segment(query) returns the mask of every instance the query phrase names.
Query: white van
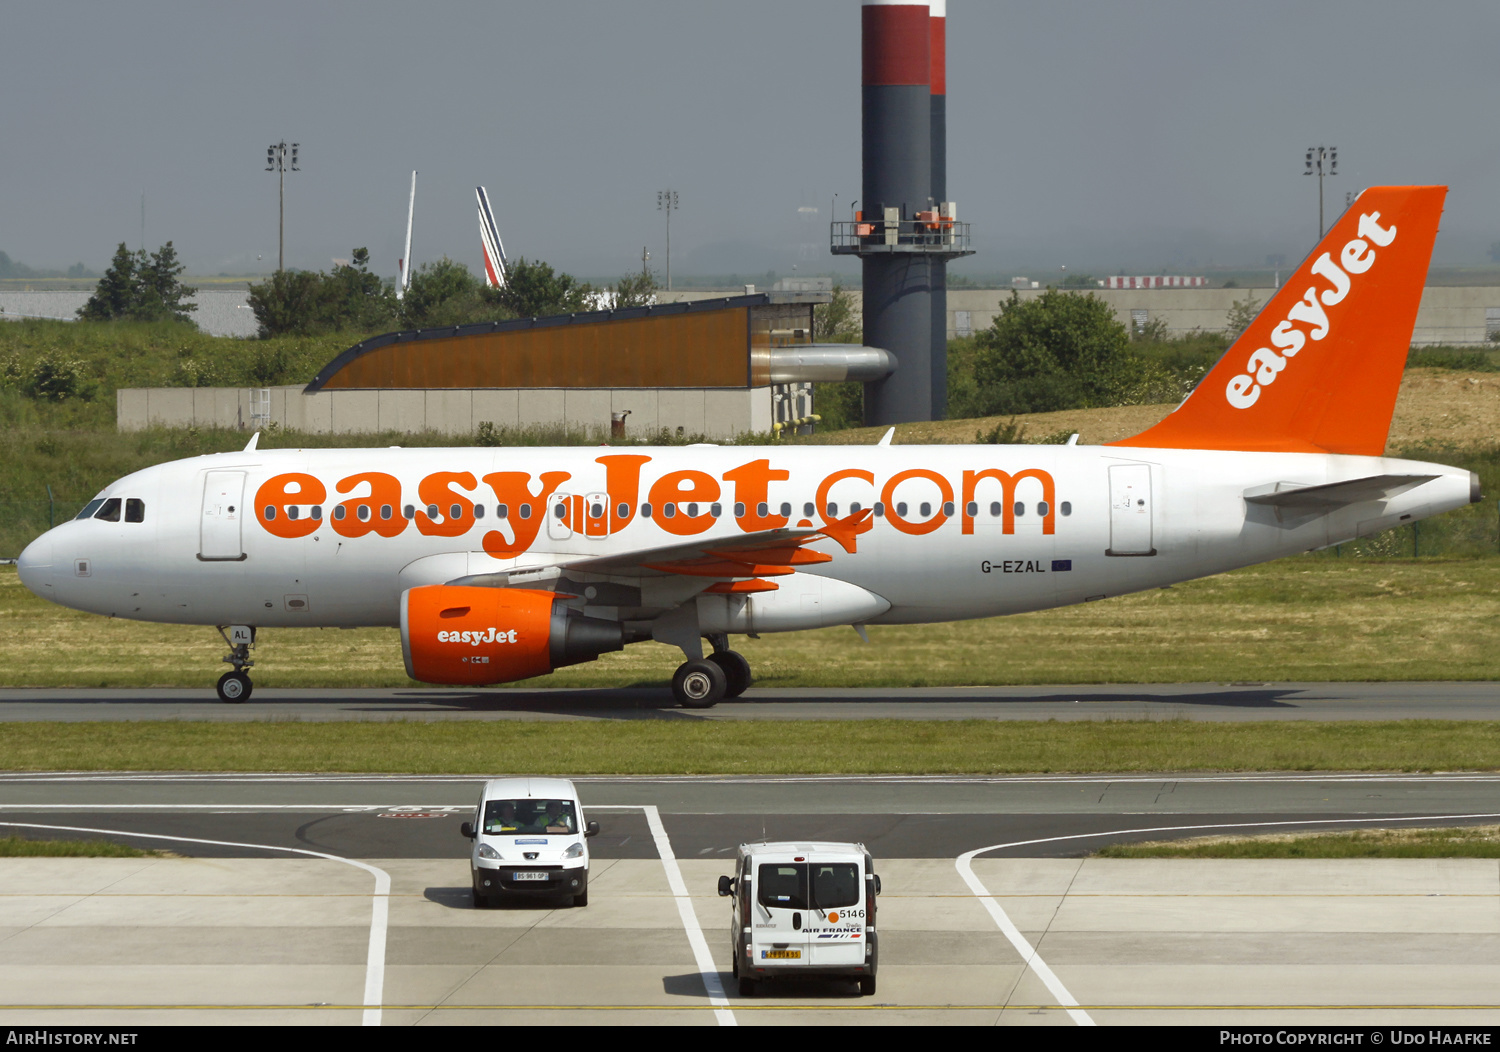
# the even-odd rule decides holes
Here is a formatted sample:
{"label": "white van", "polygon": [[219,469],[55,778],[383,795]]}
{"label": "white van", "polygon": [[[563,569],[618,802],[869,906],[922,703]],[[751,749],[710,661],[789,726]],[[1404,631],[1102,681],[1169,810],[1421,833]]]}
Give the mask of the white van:
{"label": "white van", "polygon": [[731,935],[733,970],[742,997],[754,997],[762,980],[847,978],[856,981],[863,996],[875,994],[878,957],[875,901],[881,887],[868,850],[859,843],[803,842],[761,842],[739,846],[734,877],[720,876],[718,895],[732,897]]}
{"label": "white van", "polygon": [[599,833],[598,822],[586,822],[577,791],[570,780],[553,778],[506,778],[487,781],[481,791],[473,823],[463,822],[461,834],[474,841],[471,862],[474,907],[485,908],[501,895],[570,895],[575,907],[588,905],[589,856],[586,839]]}

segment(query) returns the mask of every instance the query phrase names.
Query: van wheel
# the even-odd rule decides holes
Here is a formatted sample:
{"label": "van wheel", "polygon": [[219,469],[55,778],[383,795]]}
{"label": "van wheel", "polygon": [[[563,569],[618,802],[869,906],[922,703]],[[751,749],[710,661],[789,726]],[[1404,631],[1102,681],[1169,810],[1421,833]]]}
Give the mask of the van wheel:
{"label": "van wheel", "polygon": [[861,996],[873,996],[876,992],[876,977],[873,975],[859,977],[859,992]]}
{"label": "van wheel", "polygon": [[757,996],[759,983],[755,979],[744,977],[740,977],[738,984],[739,995],[744,998],[753,998]]}
{"label": "van wheel", "polygon": [[580,908],[587,907],[588,903],[588,893],[586,889],[582,894],[573,896],[571,905],[575,908]]}

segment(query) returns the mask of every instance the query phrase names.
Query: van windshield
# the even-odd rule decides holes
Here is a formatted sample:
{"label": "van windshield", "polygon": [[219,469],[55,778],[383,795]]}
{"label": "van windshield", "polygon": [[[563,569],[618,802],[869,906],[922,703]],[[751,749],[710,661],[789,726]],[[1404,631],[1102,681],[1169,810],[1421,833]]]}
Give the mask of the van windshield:
{"label": "van windshield", "polygon": [[573,800],[529,799],[493,799],[486,802],[483,820],[483,832],[488,835],[539,834],[574,834],[579,829]]}
{"label": "van windshield", "polygon": [[757,898],[761,905],[778,908],[825,910],[855,905],[860,901],[859,868],[855,863],[779,863],[759,865],[757,877]]}

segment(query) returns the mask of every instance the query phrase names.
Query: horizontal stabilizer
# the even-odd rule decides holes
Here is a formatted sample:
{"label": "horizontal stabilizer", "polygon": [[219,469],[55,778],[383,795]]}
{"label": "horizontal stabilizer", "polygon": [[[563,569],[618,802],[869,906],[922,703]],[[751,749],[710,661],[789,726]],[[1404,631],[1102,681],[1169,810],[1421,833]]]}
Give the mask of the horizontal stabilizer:
{"label": "horizontal stabilizer", "polygon": [[1311,512],[1324,511],[1368,501],[1385,499],[1440,477],[1436,475],[1404,475],[1386,474],[1327,484],[1284,489],[1245,497],[1247,503]]}

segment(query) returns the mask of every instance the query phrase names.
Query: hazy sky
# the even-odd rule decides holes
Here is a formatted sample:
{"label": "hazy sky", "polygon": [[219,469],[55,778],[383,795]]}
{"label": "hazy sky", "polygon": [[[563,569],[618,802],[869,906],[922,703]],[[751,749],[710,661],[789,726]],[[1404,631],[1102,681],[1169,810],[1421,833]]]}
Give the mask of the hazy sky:
{"label": "hazy sky", "polygon": [[[673,218],[674,273],[830,269],[825,225],[835,192],[843,215],[860,190],[859,15],[856,0],[481,2],[0,2],[6,54],[0,130],[0,250],[33,266],[105,265],[117,241],[138,244],[143,190],[148,247],[172,239],[194,270],[243,272],[275,266],[277,177],[263,170],[268,143],[300,141],[303,171],[287,175],[287,264],[318,269],[366,244],[383,274],[400,254],[411,169],[420,169],[414,255],[419,263],[445,254],[479,269],[473,186],[487,185],[507,249],[584,275],[613,276],[638,266],[643,245],[664,262],[664,231],[655,191],[676,188],[682,208]],[[1305,146],[1338,145],[1341,173],[1326,183],[1330,217],[1342,209],[1345,192],[1378,183],[1443,182],[1451,186],[1437,261],[1479,264],[1500,234],[1500,6],[1492,0],[1421,2],[982,2],[949,0],[949,189],[982,252],[957,270],[1182,270],[1303,255],[1317,234],[1316,181],[1300,175]]]}

